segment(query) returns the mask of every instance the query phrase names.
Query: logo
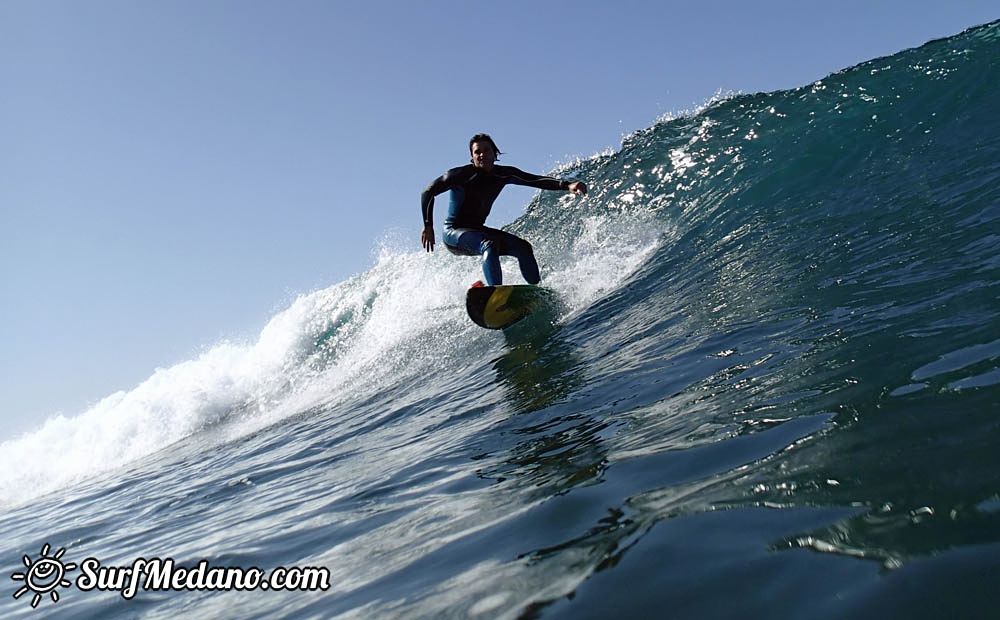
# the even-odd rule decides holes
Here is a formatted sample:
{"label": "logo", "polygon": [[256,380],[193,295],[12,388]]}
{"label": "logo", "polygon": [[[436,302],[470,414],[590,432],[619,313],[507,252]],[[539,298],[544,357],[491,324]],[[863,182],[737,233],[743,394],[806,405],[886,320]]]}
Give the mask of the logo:
{"label": "logo", "polygon": [[54,604],[59,600],[58,587],[69,587],[73,585],[70,581],[64,578],[67,572],[78,567],[75,563],[62,563],[61,558],[65,552],[65,548],[59,548],[53,555],[49,556],[50,546],[47,542],[41,549],[40,557],[33,561],[28,555],[23,555],[23,562],[27,569],[27,573],[12,573],[11,578],[16,581],[23,581],[24,585],[17,590],[12,597],[16,599],[30,591],[35,593],[30,604],[33,608],[37,607],[43,596],[48,593]]}
{"label": "logo", "polygon": [[330,570],[324,567],[289,567],[279,566],[267,572],[257,567],[250,568],[211,566],[208,559],[201,559],[194,567],[180,565],[171,558],[138,558],[129,566],[103,566],[96,557],[88,557],[79,564],[63,562],[64,547],[50,555],[51,545],[45,542],[37,559],[24,555],[23,562],[27,570],[11,574],[11,580],[24,583],[13,595],[16,600],[29,592],[33,593],[30,604],[35,609],[46,594],[54,604],[60,600],[59,588],[67,588],[75,585],[67,577],[68,572],[79,568],[81,573],[75,580],[76,589],[86,592],[94,590],[119,592],[125,600],[132,600],[139,591],[241,591],[260,590],[307,591],[328,590],[330,586]]}

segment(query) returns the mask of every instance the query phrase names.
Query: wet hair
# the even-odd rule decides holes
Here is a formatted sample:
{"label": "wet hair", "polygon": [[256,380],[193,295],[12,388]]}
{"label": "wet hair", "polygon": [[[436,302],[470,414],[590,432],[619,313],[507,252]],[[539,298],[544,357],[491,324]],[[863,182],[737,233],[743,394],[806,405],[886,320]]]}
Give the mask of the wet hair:
{"label": "wet hair", "polygon": [[474,143],[479,142],[489,143],[498,159],[502,153],[489,135],[484,133],[479,133],[472,137],[469,142],[469,147],[470,155],[472,154],[472,150]]}

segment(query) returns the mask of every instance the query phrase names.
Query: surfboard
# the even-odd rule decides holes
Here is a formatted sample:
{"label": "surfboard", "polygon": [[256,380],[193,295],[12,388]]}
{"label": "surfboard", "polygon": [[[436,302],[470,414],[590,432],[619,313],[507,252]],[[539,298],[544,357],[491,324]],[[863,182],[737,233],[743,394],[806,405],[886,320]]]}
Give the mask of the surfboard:
{"label": "surfboard", "polygon": [[466,306],[469,316],[479,326],[489,329],[504,329],[516,323],[536,311],[551,305],[554,296],[551,290],[533,285],[499,285],[473,287],[467,290]]}

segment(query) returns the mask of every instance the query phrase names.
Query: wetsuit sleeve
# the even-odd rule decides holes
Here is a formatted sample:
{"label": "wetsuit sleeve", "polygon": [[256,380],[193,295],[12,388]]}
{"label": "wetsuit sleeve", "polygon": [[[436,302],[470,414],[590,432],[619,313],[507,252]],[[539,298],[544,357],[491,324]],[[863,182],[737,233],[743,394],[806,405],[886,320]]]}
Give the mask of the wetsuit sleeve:
{"label": "wetsuit sleeve", "polygon": [[452,171],[448,171],[433,181],[423,192],[421,196],[421,207],[424,226],[433,226],[433,215],[434,197],[451,188],[450,177]]}
{"label": "wetsuit sleeve", "polygon": [[433,215],[434,197],[444,192],[459,186],[468,181],[470,177],[470,172],[474,172],[472,165],[468,165],[462,167],[452,168],[436,179],[425,189],[421,196],[421,207],[424,225],[429,226],[433,226]]}
{"label": "wetsuit sleeve", "polygon": [[504,178],[507,183],[532,187],[544,190],[568,190],[570,182],[550,177],[532,174],[513,167],[504,167]]}

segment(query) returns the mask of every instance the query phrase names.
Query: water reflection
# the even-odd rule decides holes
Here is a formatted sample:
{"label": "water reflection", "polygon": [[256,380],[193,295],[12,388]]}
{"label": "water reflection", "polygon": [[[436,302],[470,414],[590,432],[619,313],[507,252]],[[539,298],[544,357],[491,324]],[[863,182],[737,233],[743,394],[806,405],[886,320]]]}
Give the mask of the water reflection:
{"label": "water reflection", "polygon": [[575,345],[565,338],[562,327],[554,322],[553,314],[537,313],[504,332],[508,349],[493,362],[498,384],[503,387],[507,405],[514,415],[486,432],[480,445],[489,453],[504,455],[502,461],[479,472],[480,477],[499,481],[516,480],[519,486],[541,496],[557,494],[600,476],[606,463],[607,448],[603,444],[602,434],[610,423],[579,412],[569,401],[568,396],[585,383],[582,360]]}
{"label": "water reflection", "polygon": [[562,328],[554,322],[554,312],[539,311],[504,331],[508,349],[493,364],[499,384],[503,386],[510,405],[514,412],[523,413],[540,410],[560,400],[582,383],[581,360],[574,347],[561,336]]}

